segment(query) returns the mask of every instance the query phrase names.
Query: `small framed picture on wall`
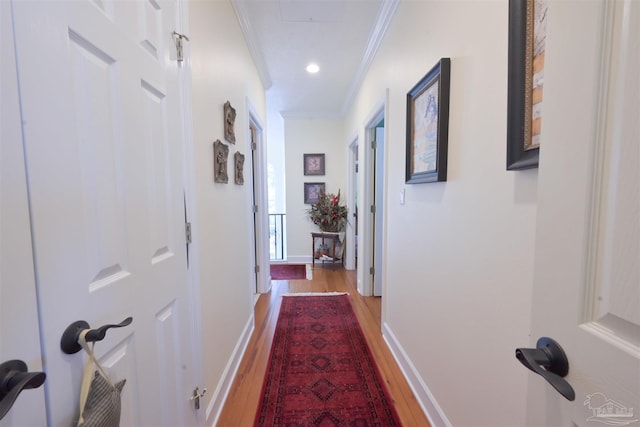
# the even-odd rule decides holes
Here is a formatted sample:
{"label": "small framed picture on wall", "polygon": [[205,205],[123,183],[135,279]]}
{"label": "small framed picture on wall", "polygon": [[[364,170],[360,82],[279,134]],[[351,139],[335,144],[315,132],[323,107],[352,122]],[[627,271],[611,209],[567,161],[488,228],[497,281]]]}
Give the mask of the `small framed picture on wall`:
{"label": "small framed picture on wall", "polygon": [[304,154],[303,164],[304,168],[304,175],[309,176],[325,176],[325,154]]}
{"label": "small framed picture on wall", "polygon": [[318,202],[320,194],[325,193],[325,183],[304,183],[304,204],[314,204]]}

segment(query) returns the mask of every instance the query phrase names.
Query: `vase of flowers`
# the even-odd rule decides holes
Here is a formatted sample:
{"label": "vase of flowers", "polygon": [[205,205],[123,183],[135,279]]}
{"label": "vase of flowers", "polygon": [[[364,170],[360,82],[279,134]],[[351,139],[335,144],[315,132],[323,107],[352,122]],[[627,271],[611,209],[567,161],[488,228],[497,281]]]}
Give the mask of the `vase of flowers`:
{"label": "vase of flowers", "polygon": [[321,192],[316,203],[312,205],[307,211],[308,216],[311,221],[319,227],[322,232],[339,232],[343,231],[347,221],[347,207],[341,203],[340,189],[337,194],[327,193]]}

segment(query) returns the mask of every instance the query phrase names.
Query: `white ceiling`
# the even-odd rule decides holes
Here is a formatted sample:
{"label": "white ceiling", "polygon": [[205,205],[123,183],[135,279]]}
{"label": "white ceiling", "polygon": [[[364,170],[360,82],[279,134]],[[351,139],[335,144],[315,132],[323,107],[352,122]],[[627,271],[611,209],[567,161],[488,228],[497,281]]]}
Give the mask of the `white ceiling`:
{"label": "white ceiling", "polygon": [[[268,109],[279,112],[285,117],[309,117],[332,118],[341,117],[349,106],[380,43],[399,0],[231,0],[267,93]],[[311,62],[319,64],[320,70],[317,74],[308,74],[304,68]]]}

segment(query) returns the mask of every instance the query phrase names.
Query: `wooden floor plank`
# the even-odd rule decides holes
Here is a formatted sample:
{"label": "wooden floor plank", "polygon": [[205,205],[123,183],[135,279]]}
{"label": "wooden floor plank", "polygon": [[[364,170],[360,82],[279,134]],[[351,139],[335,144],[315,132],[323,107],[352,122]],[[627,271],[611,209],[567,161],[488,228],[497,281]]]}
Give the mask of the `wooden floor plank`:
{"label": "wooden floor plank", "polygon": [[220,427],[239,427],[252,426],[260,397],[262,385],[267,366],[270,350],[281,302],[280,296],[285,293],[314,292],[348,292],[352,298],[352,304],[382,377],[387,387],[404,427],[428,427],[429,423],[384,340],[381,333],[381,297],[363,297],[357,292],[355,272],[329,266],[316,265],[313,270],[313,280],[282,280],[272,281],[272,291],[260,296],[255,306],[255,327],[217,424]]}

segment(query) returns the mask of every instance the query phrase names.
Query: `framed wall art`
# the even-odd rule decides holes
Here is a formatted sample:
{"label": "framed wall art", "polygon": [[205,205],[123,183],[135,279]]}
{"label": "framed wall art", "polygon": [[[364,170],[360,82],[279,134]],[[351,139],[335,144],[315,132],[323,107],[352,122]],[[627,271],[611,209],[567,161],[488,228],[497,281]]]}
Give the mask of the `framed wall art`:
{"label": "framed wall art", "polygon": [[325,176],[325,154],[303,154],[304,175],[308,175]]}
{"label": "framed wall art", "polygon": [[450,80],[450,58],[442,58],[407,94],[406,157],[406,183],[420,183],[446,181],[447,171],[447,158],[448,136]]}
{"label": "framed wall art", "polygon": [[235,125],[236,111],[231,105],[228,100],[224,105],[224,128],[225,140],[230,143],[235,144],[236,140],[235,133]]}
{"label": "framed wall art", "polygon": [[219,183],[228,183],[227,162],[229,151],[229,147],[223,143],[219,140],[214,141],[214,182]]}
{"label": "framed wall art", "polygon": [[317,203],[320,195],[325,192],[325,183],[304,183],[304,204],[313,204]]}
{"label": "framed wall art", "polygon": [[234,154],[235,174],[234,173],[235,180],[235,184],[242,185],[244,184],[244,179],[243,168],[245,160],[245,156],[238,151]]}
{"label": "framed wall art", "polygon": [[507,170],[520,170],[538,167],[542,122],[544,67],[546,32],[546,15],[547,7],[546,0],[509,0],[508,82],[507,145]]}

